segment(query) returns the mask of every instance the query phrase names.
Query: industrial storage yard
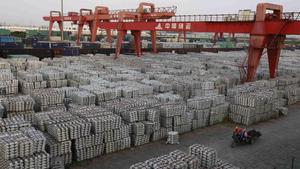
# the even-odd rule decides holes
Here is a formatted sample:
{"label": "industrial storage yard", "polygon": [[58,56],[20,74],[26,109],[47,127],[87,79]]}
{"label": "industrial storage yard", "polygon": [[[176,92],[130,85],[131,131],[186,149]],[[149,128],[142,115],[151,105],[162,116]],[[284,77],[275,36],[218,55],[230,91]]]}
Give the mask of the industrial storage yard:
{"label": "industrial storage yard", "polygon": [[[123,55],[117,60],[105,55],[90,55],[39,60],[32,56],[13,55],[8,59],[1,59],[2,107],[2,117],[8,117],[1,119],[1,131],[8,134],[3,134],[1,143],[3,156],[1,164],[4,168],[8,166],[20,165],[21,159],[39,158],[41,167],[45,168],[71,164],[71,168],[127,168],[139,168],[150,163],[138,163],[163,155],[171,153],[166,160],[186,158],[186,162],[179,160],[178,165],[196,166],[200,163],[205,167],[214,166],[215,162],[228,168],[256,166],[260,168],[276,166],[286,167],[291,166],[292,158],[299,155],[299,148],[297,122],[299,106],[295,103],[300,100],[299,74],[300,52],[283,51],[277,78],[273,80],[259,80],[268,76],[267,62],[264,57],[261,63],[257,81],[240,85],[240,74],[236,65],[240,60],[240,56],[245,52],[227,52],[179,55],[167,53],[155,55],[145,54],[143,58],[138,59],[134,56]],[[251,148],[247,146],[234,149],[230,148],[230,138],[234,125],[244,125],[251,126],[260,128],[266,136]],[[207,162],[200,162],[187,154],[196,155],[203,150],[195,145],[201,143],[214,149],[207,149],[214,152],[207,155]],[[164,145],[169,131],[176,131],[181,133],[179,146]],[[256,123],[271,120],[269,123],[255,125]],[[162,159],[158,158],[153,164],[159,164]],[[293,134],[287,134],[288,129],[293,130]],[[265,164],[262,159],[270,160]],[[101,156],[91,161],[84,161]],[[47,154],[42,151],[45,146]],[[278,149],[283,146],[288,149]],[[272,151],[269,156],[266,151]],[[273,157],[278,160],[272,162]],[[183,151],[177,152],[176,148]],[[276,154],[280,151],[282,155]],[[278,141],[274,142],[275,137]],[[229,123],[225,121],[234,121]]]}
{"label": "industrial storage yard", "polygon": [[0,169],[198,169],[300,169],[300,38],[300,12],[285,12],[283,6],[269,3],[258,3],[256,10],[239,10],[238,14],[196,15],[176,15],[177,6],[157,8],[155,4],[142,2],[134,9],[112,10],[105,6],[96,6],[94,10],[82,8],[79,12],[64,13],[62,0],[61,11],[50,11],[50,15],[39,18],[47,22],[50,27],[19,27],[0,25]]}

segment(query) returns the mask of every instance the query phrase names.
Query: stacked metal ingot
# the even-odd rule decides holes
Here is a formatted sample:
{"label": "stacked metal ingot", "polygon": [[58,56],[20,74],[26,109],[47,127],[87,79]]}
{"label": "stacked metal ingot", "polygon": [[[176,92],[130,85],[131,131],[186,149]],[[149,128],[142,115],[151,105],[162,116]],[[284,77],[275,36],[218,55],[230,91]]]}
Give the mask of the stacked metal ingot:
{"label": "stacked metal ingot", "polygon": [[174,131],[170,131],[172,132],[168,132],[168,135],[167,142],[165,143],[170,144],[179,144],[179,133]]}
{"label": "stacked metal ingot", "polygon": [[188,167],[188,169],[198,169],[200,166],[200,160],[198,159],[194,156],[188,155],[188,154],[184,152],[179,150],[176,150],[174,151],[170,153],[169,152],[170,156],[171,156],[175,159],[180,160],[186,163]]}
{"label": "stacked metal ingot", "polygon": [[188,154],[184,152],[179,150],[175,150],[175,151],[168,153],[170,154],[160,156],[156,158],[152,158],[147,160],[146,161],[137,163],[131,166],[130,169],[159,169],[163,168],[172,169],[196,169],[200,168],[200,162],[196,157],[189,155]]}
{"label": "stacked metal ingot", "polygon": [[[160,129],[159,113],[158,108],[158,102],[155,98],[151,97],[147,98],[148,97],[141,97],[143,98],[139,98],[127,99],[128,100],[123,99],[115,104],[107,105],[105,106],[112,110],[116,113],[120,113],[121,116],[125,123],[131,126],[131,137],[133,144],[139,145],[147,143],[151,140],[147,139],[156,131]],[[155,137],[157,141],[159,137]]]}
{"label": "stacked metal ingot", "polygon": [[27,127],[29,128],[25,127],[27,128],[20,128],[20,132],[21,131],[28,137],[33,141],[33,152],[35,153],[40,152],[44,152],[45,150],[46,142],[46,138],[42,132],[32,127]]}
{"label": "stacked metal ingot", "polygon": [[90,85],[80,86],[80,89],[86,90],[91,92],[92,93],[96,95],[96,102],[99,106],[102,102],[113,100],[119,97],[121,97],[121,90],[119,90],[112,88],[107,88],[104,86],[102,86],[97,83],[97,85],[93,84]]}
{"label": "stacked metal ingot", "polygon": [[[130,134],[129,136],[130,130],[130,126],[122,123],[121,117],[103,108],[96,106],[84,106],[80,108],[76,109],[73,108],[73,105],[71,105],[72,108],[70,109],[72,114],[86,120],[91,123],[92,127],[92,132],[94,136],[98,141],[90,146],[85,148],[86,150],[81,150],[78,146],[75,151],[77,156],[78,156],[77,160],[81,160],[94,157],[102,154],[105,147],[105,153],[109,153],[125,149],[130,147],[131,143]],[[85,154],[87,149],[93,150],[94,154]],[[88,139],[91,138],[90,136],[87,136]],[[81,138],[84,139],[86,138]]]}
{"label": "stacked metal ingot", "polygon": [[223,95],[213,95],[212,98],[212,107],[210,109],[209,125],[212,125],[223,122],[226,117],[228,117],[229,110],[228,112],[229,107],[229,103],[225,102],[225,96]]}
{"label": "stacked metal ingot", "polygon": [[188,100],[187,103],[189,110],[193,113],[192,128],[195,129],[222,122],[228,115],[228,108],[229,104],[225,102],[225,96],[223,95],[208,95],[204,96],[197,96],[193,98]]}
{"label": "stacked metal ingot", "polygon": [[290,87],[286,87],[284,91],[284,96],[283,98],[287,100],[287,105],[291,105],[296,103],[298,101],[297,88],[299,86],[288,86]]}
{"label": "stacked metal ingot", "polygon": [[169,84],[164,83],[156,80],[147,80],[145,79],[142,81],[141,82],[147,85],[152,86],[154,91],[160,93],[168,92],[172,90],[172,86]]}
{"label": "stacked metal ingot", "polygon": [[6,95],[17,94],[18,92],[18,81],[13,74],[10,69],[1,69],[0,72],[0,95]]}
{"label": "stacked metal ingot", "polygon": [[51,88],[49,89],[45,89],[41,90],[41,89],[33,91],[30,95],[33,97],[36,103],[36,107],[37,111],[46,111],[51,107],[56,106],[63,105],[64,101],[65,93],[63,90],[55,88],[51,89]]}
{"label": "stacked metal ingot", "polygon": [[47,85],[46,81],[43,80],[43,76],[42,74],[33,72],[19,71],[17,74],[20,84],[20,88],[22,93],[27,94],[28,94],[34,90],[37,89],[42,89],[47,87]]}
{"label": "stacked metal ingot", "polygon": [[195,144],[189,147],[189,154],[194,156],[198,158],[200,161],[201,167],[210,169],[216,166],[217,158],[217,154],[216,150],[212,149],[213,148],[206,147],[202,145],[196,144]]}
{"label": "stacked metal ingot", "polygon": [[189,118],[188,117],[188,113],[186,112],[186,108],[185,104],[179,103],[175,103],[171,104],[168,104],[161,106],[160,110],[161,122],[161,126],[167,128],[167,131],[176,131],[180,133],[180,134],[183,133],[190,131],[191,131],[191,122]]}
{"label": "stacked metal ingot", "polygon": [[77,119],[75,120],[70,121],[54,124],[48,125],[46,128],[47,132],[51,135],[57,140],[59,141],[63,141],[75,139],[89,135],[91,130],[91,124],[82,119]]}
{"label": "stacked metal ingot", "polygon": [[139,83],[135,81],[121,81],[113,83],[111,87],[114,87],[116,90],[121,91],[121,96],[124,98],[134,98],[142,96],[149,95],[153,94],[153,87]]}
{"label": "stacked metal ingot", "polygon": [[[150,136],[154,135],[154,140],[160,139],[166,136],[166,131],[162,135],[160,131],[159,111],[158,110],[159,104],[158,100],[153,97],[140,97],[142,98],[122,99],[119,101],[108,103],[104,106],[111,110],[116,114],[120,114],[123,119],[125,123],[131,126],[131,136],[132,144],[137,146],[148,143],[150,140]],[[156,134],[153,133],[156,132]]]}
{"label": "stacked metal ingot", "polygon": [[78,92],[79,90],[79,88],[73,87],[62,87],[61,90],[63,90],[65,92],[65,96],[66,98],[70,98],[71,96],[74,92]]}
{"label": "stacked metal ingot", "polygon": [[67,75],[68,86],[73,87],[79,87],[81,85],[89,85],[90,83],[90,79],[88,78],[89,74],[84,72],[75,70],[71,70],[71,72],[68,72]]}
{"label": "stacked metal ingot", "polygon": [[20,130],[22,128],[26,128],[31,127],[31,125],[29,121],[24,120],[24,118],[20,117],[13,117],[11,118],[0,118],[0,132],[8,132]]}
{"label": "stacked metal ingot", "polygon": [[240,169],[240,168],[233,165],[229,163],[219,159],[217,159],[216,164],[216,166],[212,168],[215,169]]}
{"label": "stacked metal ingot", "polygon": [[191,97],[199,96],[216,95],[220,93],[223,93],[224,91],[224,85],[220,84],[218,85],[212,81],[203,81],[205,82],[200,82],[199,87],[194,88],[191,93],[192,93],[192,96]]}
{"label": "stacked metal ingot", "polygon": [[143,123],[145,127],[145,133],[146,135],[150,135],[150,140],[153,141],[155,141],[164,138],[166,135],[161,134],[160,129],[161,131],[160,120],[160,113],[158,109],[152,108],[154,109],[150,109],[146,110],[146,121],[143,121]]}
{"label": "stacked metal ingot", "polygon": [[31,122],[34,114],[34,105],[35,103],[33,98],[28,95],[23,95],[25,96],[9,96],[5,97],[0,101],[1,103],[5,109],[4,117],[13,117],[18,116],[22,117],[26,120]]}
{"label": "stacked metal ingot", "polygon": [[173,103],[182,102],[183,100],[183,99],[180,95],[169,93],[161,93],[163,94],[159,94],[154,97],[157,97],[160,102],[163,103]]}
{"label": "stacked metal ingot", "polygon": [[8,81],[14,79],[14,76],[10,69],[0,69],[0,81]]}
{"label": "stacked metal ingot", "polygon": [[39,130],[44,131],[45,131],[47,126],[54,124],[56,124],[70,121],[75,120],[79,117],[77,117],[72,115],[71,113],[63,111],[64,110],[60,110],[56,111],[52,111],[35,113],[33,120],[33,125],[37,127]]}
{"label": "stacked metal ingot", "polygon": [[152,169],[149,165],[144,162],[140,162],[135,164],[131,166],[130,165],[130,169]]}
{"label": "stacked metal ingot", "polygon": [[89,136],[91,133],[91,123],[69,112],[63,111],[51,111],[49,112],[43,112],[35,114],[34,123],[37,127],[46,132],[45,134],[47,138],[47,144],[46,149],[49,153],[51,158],[50,157],[50,162],[52,167],[69,164],[72,162],[72,152],[71,146],[72,140],[80,139],[80,138]]}
{"label": "stacked metal ingot", "polygon": [[55,88],[66,87],[68,83],[65,73],[61,71],[57,68],[56,67],[52,67],[48,66],[50,67],[45,67],[41,69],[40,69],[37,71],[43,75],[43,79],[47,82],[47,87],[50,88]]}
{"label": "stacked metal ingot", "polygon": [[29,59],[31,60],[27,60],[26,65],[26,69],[29,70],[35,70],[40,69],[47,66],[47,63],[41,61],[35,60]]}
{"label": "stacked metal ingot", "polygon": [[253,92],[243,94],[239,94],[235,96],[234,100],[230,106],[230,111],[229,116],[234,122],[241,123],[247,125],[262,121],[265,121],[272,118],[280,116],[279,115],[277,110],[278,108],[278,97],[276,93],[276,90],[270,90],[264,89],[264,90]]}
{"label": "stacked metal ingot", "polygon": [[121,112],[129,111],[137,109],[141,107],[146,109],[150,109],[154,107],[156,107],[160,105],[159,101],[154,97],[152,96],[143,96],[145,97],[133,98],[124,98],[116,100],[109,102],[104,103],[102,106],[110,110],[114,113],[118,115],[121,115]]}
{"label": "stacked metal ingot", "polygon": [[71,164],[72,160],[72,152],[71,147],[72,143],[70,140],[59,142],[52,136],[46,133],[44,133],[45,136],[47,141],[46,142],[46,151],[49,153],[50,157],[50,166],[51,168],[55,168],[57,166],[63,166],[69,164]]}
{"label": "stacked metal ingot", "polygon": [[8,62],[4,61],[0,61],[0,69],[10,69],[10,64]]}
{"label": "stacked metal ingot", "polygon": [[22,158],[18,158],[14,159],[4,160],[5,159],[0,160],[0,167],[3,168],[7,169],[26,168],[34,168],[47,169],[50,167],[49,160],[49,154],[48,154],[44,152],[40,152],[33,155]]}
{"label": "stacked metal ingot", "polygon": [[0,168],[14,169],[19,168],[38,168],[45,169],[49,168],[49,155],[45,151],[45,145],[46,139],[41,132],[29,127],[30,128],[21,128],[21,130],[10,132],[5,132],[0,134],[0,145],[1,149],[0,154]]}
{"label": "stacked metal ingot", "polygon": [[76,139],[73,142],[75,149],[73,150],[74,154],[74,158],[75,157],[77,161],[80,161],[93,158],[101,155],[104,154],[104,150],[105,146],[103,142],[104,138],[103,134],[97,133],[99,134],[93,134],[83,137]]}
{"label": "stacked metal ingot", "polygon": [[71,96],[72,102],[77,104],[80,105],[95,105],[96,100],[96,96],[93,94],[87,91],[76,91],[78,92],[73,92],[73,94]]}

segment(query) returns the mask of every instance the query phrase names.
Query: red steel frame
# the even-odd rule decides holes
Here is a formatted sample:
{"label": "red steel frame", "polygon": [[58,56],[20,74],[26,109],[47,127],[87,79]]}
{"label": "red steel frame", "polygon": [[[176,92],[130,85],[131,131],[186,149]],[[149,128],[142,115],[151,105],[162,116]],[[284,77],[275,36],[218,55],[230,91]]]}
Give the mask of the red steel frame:
{"label": "red steel frame", "polygon": [[[118,34],[116,48],[116,59],[120,54],[121,44],[127,31],[130,30],[134,38],[136,52],[137,56],[141,56],[141,48],[140,44],[141,38],[141,31],[151,31],[151,35],[153,52],[156,53],[156,31],[175,31],[180,33],[184,32],[184,39],[186,39],[186,32],[208,32],[215,33],[214,38],[222,37],[224,33],[229,33],[232,37],[237,33],[250,34],[248,57],[247,76],[247,81],[253,81],[261,57],[265,48],[268,54],[270,78],[275,78],[281,50],[286,35],[300,35],[300,22],[298,17],[299,13],[283,13],[283,6],[267,3],[261,3],[257,5],[256,14],[255,19],[247,21],[240,21],[228,19],[224,21],[224,16],[220,21],[217,14],[215,19],[210,15],[205,15],[205,21],[195,20],[187,20],[186,18],[195,18],[198,16],[175,16],[175,11],[161,10],[157,10],[153,4],[149,3],[141,3],[137,10],[123,10],[111,12],[105,7],[96,7],[94,15],[90,9],[88,14],[84,14],[82,9],[79,15],[71,11],[68,16],[64,16],[64,21],[70,21],[79,25],[78,34],[78,40],[80,37],[83,25],[88,24],[91,31],[92,41],[95,41],[97,30],[99,28],[107,30],[108,34],[108,41],[111,42],[111,37],[110,30],[117,30]],[[50,17],[44,17],[44,20],[49,21],[49,35],[50,37],[54,21],[58,23],[62,31],[60,12],[50,11]],[[267,11],[273,11],[273,14],[267,13]],[[150,7],[150,11],[146,11],[147,7]],[[57,13],[60,16],[52,16]],[[184,19],[176,20],[178,17]]]}

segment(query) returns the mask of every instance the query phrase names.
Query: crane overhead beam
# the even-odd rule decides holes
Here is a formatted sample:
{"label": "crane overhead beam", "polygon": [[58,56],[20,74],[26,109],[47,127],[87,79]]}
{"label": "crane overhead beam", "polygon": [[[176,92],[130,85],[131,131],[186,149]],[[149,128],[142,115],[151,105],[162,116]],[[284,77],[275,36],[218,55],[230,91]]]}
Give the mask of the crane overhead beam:
{"label": "crane overhead beam", "polygon": [[[226,22],[124,22],[118,23],[120,22],[113,22],[101,23],[97,26],[102,29],[118,29],[130,30],[161,31],[172,31],[176,32],[180,31],[195,32],[211,32],[236,33],[251,34],[254,26],[254,22],[231,22],[230,23]],[[265,28],[258,33],[263,35],[268,34],[277,34],[278,32],[277,28],[286,23],[286,25],[279,34],[286,35],[300,35],[300,21],[291,22],[287,21],[267,21],[259,23],[261,26]],[[120,28],[120,24],[122,25]]]}
{"label": "crane overhead beam", "polygon": [[275,78],[281,50],[285,39],[286,35],[300,35],[300,12],[283,12],[283,6],[269,3],[258,3],[256,13],[252,11],[247,11],[246,14],[230,14],[208,15],[181,15],[175,16],[176,7],[156,8],[154,4],[150,3],[140,3],[137,9],[114,10],[110,11],[107,7],[99,6],[95,8],[95,12],[85,9],[81,9],[79,13],[73,12],[69,12],[67,16],[61,17],[62,13],[55,11],[50,12],[50,16],[43,17],[44,21],[49,21],[49,36],[51,36],[52,27],[56,21],[59,25],[62,32],[62,20],[72,22],[78,24],[78,33],[77,41],[79,45],[81,33],[84,25],[88,25],[90,29],[92,42],[95,41],[98,27],[107,31],[108,41],[111,42],[111,30],[117,30],[118,32],[116,47],[116,59],[120,54],[120,48],[125,35],[129,29],[134,37],[135,48],[137,56],[141,56],[141,48],[140,44],[142,31],[150,31],[152,43],[153,52],[156,53],[156,31],[170,31],[183,32],[185,36],[187,32],[206,32],[218,34],[228,33],[234,35],[235,33],[250,34],[248,55],[247,76],[246,82],[255,80],[255,74],[265,48],[268,55],[270,78]]}

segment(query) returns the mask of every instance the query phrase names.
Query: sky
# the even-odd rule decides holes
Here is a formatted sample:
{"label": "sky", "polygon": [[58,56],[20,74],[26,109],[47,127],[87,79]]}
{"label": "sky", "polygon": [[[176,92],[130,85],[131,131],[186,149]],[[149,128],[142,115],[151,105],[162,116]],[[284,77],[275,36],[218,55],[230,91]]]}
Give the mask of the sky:
{"label": "sky", "polygon": [[[0,23],[23,25],[48,25],[48,22],[43,21],[42,17],[49,15],[49,10],[60,10],[60,4],[61,0],[0,0]],[[250,9],[255,10],[258,3],[267,1],[253,0],[150,0],[152,1],[145,1],[155,3],[157,7],[162,7],[177,6],[177,14],[215,14],[238,13],[238,10],[243,9]],[[123,9],[130,8],[128,9],[136,8],[140,2],[146,2],[139,0],[64,0],[64,12],[73,11],[79,11],[80,8],[94,9],[95,6],[106,6],[112,9]],[[284,5],[284,11],[288,12],[293,11],[300,11],[300,0],[270,0],[266,2],[274,3]]]}

